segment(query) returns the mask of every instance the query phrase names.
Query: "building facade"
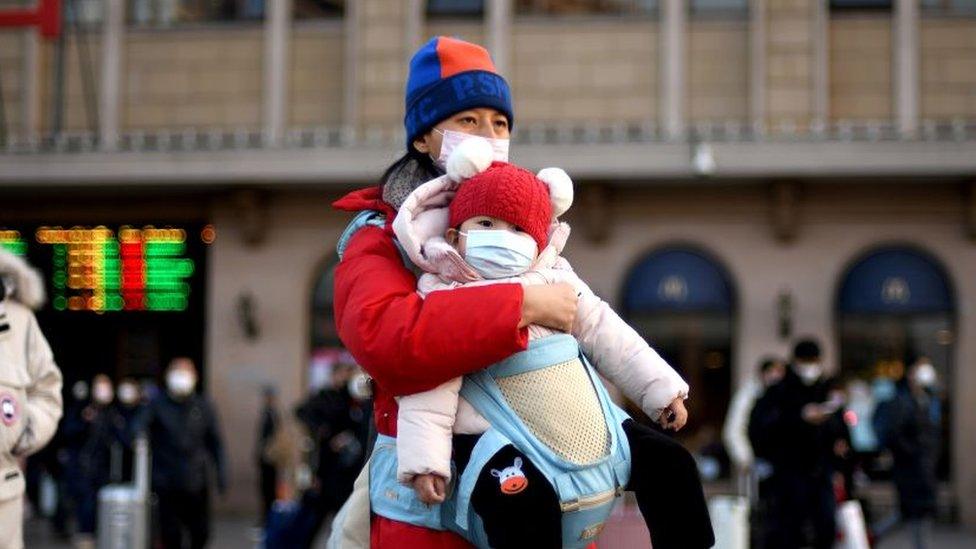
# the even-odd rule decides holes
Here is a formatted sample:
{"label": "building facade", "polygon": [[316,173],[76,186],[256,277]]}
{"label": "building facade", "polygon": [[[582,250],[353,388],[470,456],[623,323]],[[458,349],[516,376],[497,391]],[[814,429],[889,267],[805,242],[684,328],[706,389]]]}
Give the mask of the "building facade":
{"label": "building facade", "polygon": [[[965,397],[976,388],[976,40],[976,5],[969,1],[730,0],[437,2],[380,0],[317,3],[315,8],[285,0],[238,6],[229,21],[165,11],[166,2],[98,1],[75,3],[77,24],[67,24],[63,46],[20,30],[0,29],[0,80],[4,117],[0,177],[0,235],[45,263],[50,252],[38,242],[39,227],[109,227],[118,242],[125,227],[181,227],[197,270],[183,279],[190,294],[177,330],[168,311],[48,310],[58,330],[108,333],[96,364],[84,364],[83,338],[60,338],[69,378],[101,369],[152,374],[169,353],[195,355],[222,418],[235,482],[228,507],[255,507],[253,449],[261,384],[275,383],[289,406],[307,391],[309,365],[337,342],[330,318],[329,272],[335,260],[334,244],[350,216],[329,209],[342,192],[371,184],[402,149],[403,85],[410,53],[433,34],[455,35],[487,45],[512,86],[516,113],[512,160],[529,167],[562,166],[576,180],[577,199],[567,218],[575,230],[566,253],[585,281],[644,333],[692,381],[691,419],[702,418],[690,444],[703,447],[716,437],[730,394],[768,354],[786,356],[798,335],[821,338],[828,369],[847,378],[895,374],[912,355],[930,355],[946,382],[948,440],[944,492],[963,523],[976,526],[976,468],[965,458],[976,450],[976,409]],[[156,353],[139,355],[146,340]]]}

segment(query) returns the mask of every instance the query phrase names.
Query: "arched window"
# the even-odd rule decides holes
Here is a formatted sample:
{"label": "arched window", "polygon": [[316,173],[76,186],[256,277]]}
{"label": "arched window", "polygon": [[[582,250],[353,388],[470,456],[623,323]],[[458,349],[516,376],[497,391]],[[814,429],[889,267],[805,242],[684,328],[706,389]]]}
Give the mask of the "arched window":
{"label": "arched window", "polygon": [[730,398],[732,374],[731,366],[733,325],[735,298],[730,276],[724,267],[705,253],[690,247],[674,246],[656,250],[645,257],[629,272],[624,289],[623,314],[635,328],[691,385],[692,397],[687,402],[692,421],[683,433],[693,451],[717,457],[723,474],[727,473],[727,460],[720,448],[722,426]]}
{"label": "arched window", "polygon": [[334,300],[334,277],[338,259],[334,254],[321,263],[314,280],[311,303],[310,328],[310,348],[308,369],[306,375],[307,389],[314,390],[325,386],[331,378],[332,367],[339,362],[354,363],[352,358],[342,345],[335,324],[333,308]]}
{"label": "arched window", "polygon": [[[955,298],[946,272],[937,260],[925,252],[909,247],[885,247],[873,250],[856,259],[844,274],[837,295],[837,309],[840,346],[840,376],[848,380],[860,380],[878,385],[898,380],[911,362],[920,357],[928,357],[936,368],[943,386],[951,387],[953,372],[952,363],[955,328]],[[951,408],[947,403],[942,409],[944,442],[948,443],[948,413]],[[942,479],[948,476],[948,445],[939,468]],[[866,436],[868,448],[858,448],[870,452],[872,436]]]}

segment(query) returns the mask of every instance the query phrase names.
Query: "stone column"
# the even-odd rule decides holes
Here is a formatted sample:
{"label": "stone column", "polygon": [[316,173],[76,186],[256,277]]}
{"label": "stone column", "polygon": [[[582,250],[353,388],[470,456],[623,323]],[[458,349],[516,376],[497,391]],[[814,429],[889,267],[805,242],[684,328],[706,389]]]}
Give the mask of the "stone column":
{"label": "stone column", "polygon": [[268,0],[264,27],[263,106],[263,131],[266,146],[277,147],[282,146],[287,126],[287,106],[289,70],[289,46],[291,38],[292,8],[292,0]]}
{"label": "stone column", "polygon": [[670,140],[682,139],[686,130],[686,115],[685,98],[687,94],[686,74],[687,16],[686,0],[663,0],[661,22],[661,119],[666,137]]}
{"label": "stone column", "polygon": [[108,151],[116,150],[118,146],[120,127],[121,93],[120,95],[123,47],[123,42],[125,31],[125,0],[105,0],[101,57],[102,65],[99,94],[99,142],[101,149]]}
{"label": "stone column", "polygon": [[919,0],[896,0],[894,5],[893,30],[892,36],[893,64],[895,70],[894,87],[896,127],[903,138],[910,138],[916,135],[919,125],[919,100],[920,94],[919,61],[920,53],[919,30]]}

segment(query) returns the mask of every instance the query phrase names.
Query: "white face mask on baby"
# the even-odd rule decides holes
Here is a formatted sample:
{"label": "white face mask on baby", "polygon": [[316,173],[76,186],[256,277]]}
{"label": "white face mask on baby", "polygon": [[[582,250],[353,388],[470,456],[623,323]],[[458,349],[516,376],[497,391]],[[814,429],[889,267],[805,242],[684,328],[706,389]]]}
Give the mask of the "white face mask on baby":
{"label": "white face mask on baby", "polygon": [[[457,147],[461,143],[475,135],[452,130],[440,130],[435,128],[433,131],[440,133],[442,136],[442,141],[439,156],[434,161],[436,165],[442,169],[446,169],[446,163],[451,154]],[[510,140],[498,138],[483,138],[491,144],[494,153],[493,157],[493,161],[508,162]]]}
{"label": "white face mask on baby", "polygon": [[484,278],[489,279],[507,278],[517,276],[527,271],[535,259],[538,251],[538,247],[534,239],[526,235],[521,235],[505,230],[472,230],[461,234],[466,237],[465,254],[465,261]]}

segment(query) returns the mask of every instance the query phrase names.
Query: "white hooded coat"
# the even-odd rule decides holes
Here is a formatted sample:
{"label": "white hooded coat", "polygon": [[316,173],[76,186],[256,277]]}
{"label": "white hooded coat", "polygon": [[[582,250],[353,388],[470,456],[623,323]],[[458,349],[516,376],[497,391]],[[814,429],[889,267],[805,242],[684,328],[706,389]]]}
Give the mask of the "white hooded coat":
{"label": "white hooded coat", "polygon": [[0,249],[0,273],[9,294],[0,303],[0,533],[0,549],[15,549],[23,546],[21,531],[22,509],[21,499],[25,486],[23,475],[18,466],[18,460],[38,451],[48,443],[55,433],[62,411],[61,387],[62,377],[49,346],[32,312],[43,303],[43,284],[39,274],[18,257]]}

